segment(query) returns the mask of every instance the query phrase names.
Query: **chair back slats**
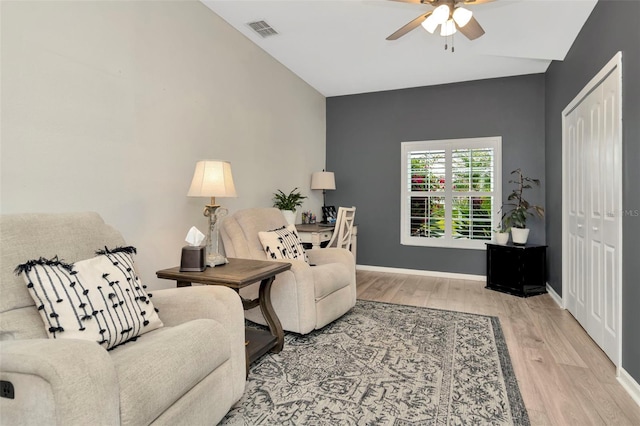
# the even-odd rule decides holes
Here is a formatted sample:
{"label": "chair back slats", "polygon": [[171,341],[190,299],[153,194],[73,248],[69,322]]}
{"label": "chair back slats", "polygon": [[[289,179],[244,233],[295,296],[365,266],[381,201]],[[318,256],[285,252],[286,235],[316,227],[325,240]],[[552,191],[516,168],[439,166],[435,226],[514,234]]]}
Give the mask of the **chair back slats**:
{"label": "chair back slats", "polygon": [[336,223],[332,237],[327,247],[334,247],[350,249],[353,227],[355,216],[356,206],[350,208],[344,207],[339,207],[337,215]]}

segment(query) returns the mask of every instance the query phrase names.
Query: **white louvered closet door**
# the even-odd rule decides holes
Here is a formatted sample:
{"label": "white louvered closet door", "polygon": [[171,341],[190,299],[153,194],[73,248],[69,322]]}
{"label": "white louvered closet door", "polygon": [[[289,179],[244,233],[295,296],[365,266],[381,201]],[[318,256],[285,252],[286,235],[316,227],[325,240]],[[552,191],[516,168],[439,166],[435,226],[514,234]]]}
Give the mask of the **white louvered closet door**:
{"label": "white louvered closet door", "polygon": [[566,307],[615,364],[619,366],[620,352],[621,227],[621,150],[620,89],[620,67],[616,66],[575,105],[564,117],[564,174],[565,206],[564,217],[565,228],[564,245],[565,279],[564,290]]}

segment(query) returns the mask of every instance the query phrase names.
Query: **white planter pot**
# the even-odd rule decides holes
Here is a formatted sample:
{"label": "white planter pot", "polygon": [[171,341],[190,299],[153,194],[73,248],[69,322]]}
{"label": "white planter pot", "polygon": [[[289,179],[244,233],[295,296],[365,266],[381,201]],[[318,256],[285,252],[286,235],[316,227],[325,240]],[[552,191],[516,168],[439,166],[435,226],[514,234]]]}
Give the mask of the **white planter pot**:
{"label": "white planter pot", "polygon": [[296,215],[296,211],[286,210],[281,210],[286,220],[289,225],[294,225],[295,223]]}
{"label": "white planter pot", "polygon": [[495,235],[495,240],[497,244],[502,245],[506,245],[508,241],[509,237],[509,232],[496,232]]}
{"label": "white planter pot", "polygon": [[530,229],[528,228],[511,228],[511,232],[512,240],[514,244],[519,244],[523,245],[526,244],[528,237]]}

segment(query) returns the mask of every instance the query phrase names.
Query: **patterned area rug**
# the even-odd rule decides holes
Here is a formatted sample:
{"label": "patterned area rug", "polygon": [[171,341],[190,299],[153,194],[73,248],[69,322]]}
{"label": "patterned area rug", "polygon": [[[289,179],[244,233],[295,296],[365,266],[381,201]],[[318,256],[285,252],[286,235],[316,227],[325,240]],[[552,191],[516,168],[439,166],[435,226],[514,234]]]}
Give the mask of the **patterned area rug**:
{"label": "patterned area rug", "polygon": [[227,425],[434,425],[529,425],[529,419],[520,394],[498,318],[457,312],[414,307],[359,300],[354,308],[340,319],[320,330],[303,336],[287,332],[284,350],[279,354],[267,354],[252,366],[243,398],[235,405],[221,423]]}

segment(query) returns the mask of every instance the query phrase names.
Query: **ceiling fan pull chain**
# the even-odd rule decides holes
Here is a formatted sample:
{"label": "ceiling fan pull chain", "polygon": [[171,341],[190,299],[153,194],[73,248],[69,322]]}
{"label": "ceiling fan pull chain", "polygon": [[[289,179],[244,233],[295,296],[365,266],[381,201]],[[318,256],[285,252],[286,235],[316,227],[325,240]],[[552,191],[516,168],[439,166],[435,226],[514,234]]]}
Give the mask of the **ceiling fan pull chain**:
{"label": "ceiling fan pull chain", "polygon": [[455,49],[454,42],[454,34],[452,34],[451,37],[451,53],[454,53]]}

